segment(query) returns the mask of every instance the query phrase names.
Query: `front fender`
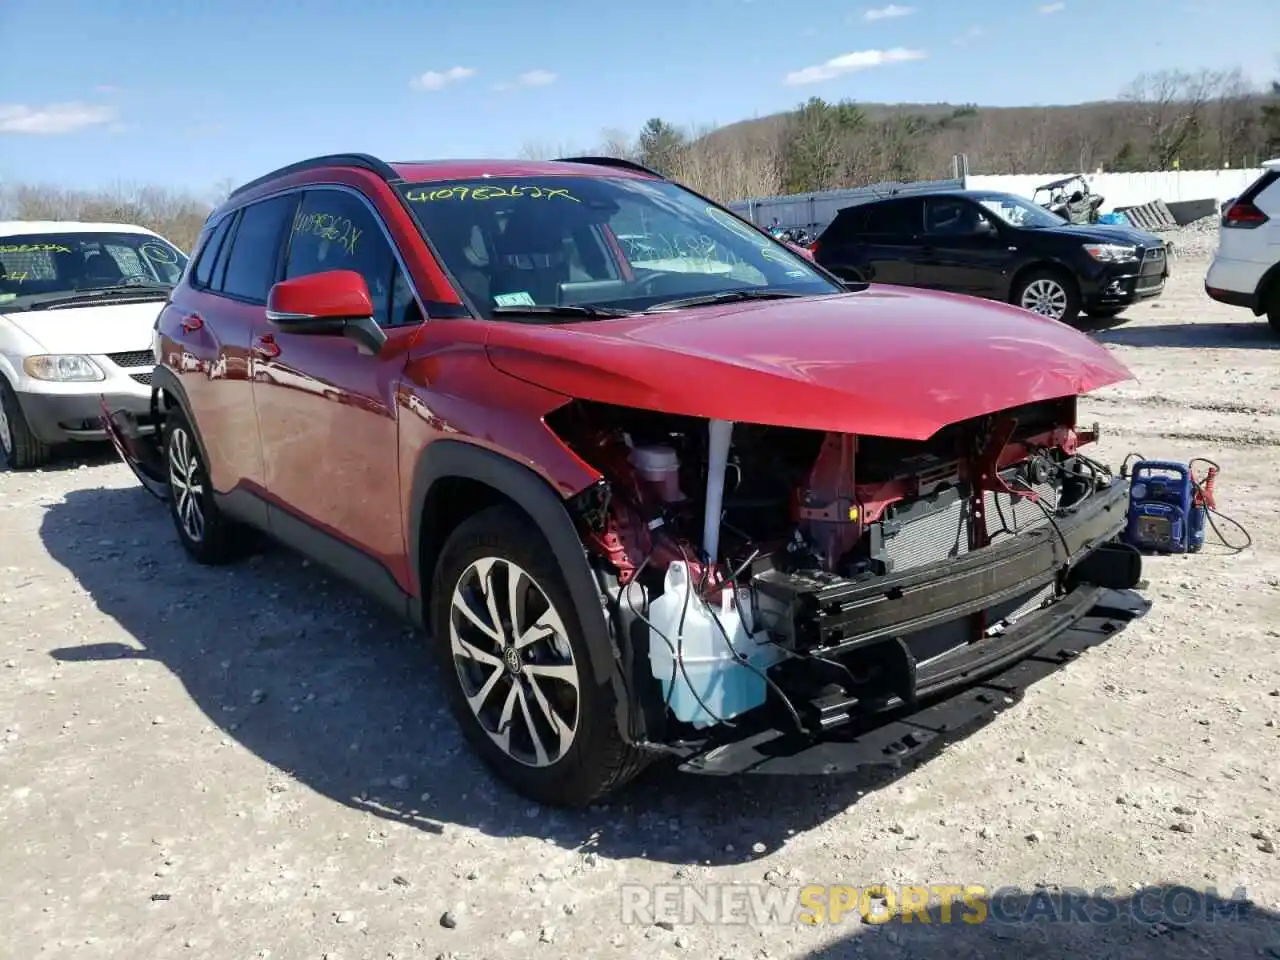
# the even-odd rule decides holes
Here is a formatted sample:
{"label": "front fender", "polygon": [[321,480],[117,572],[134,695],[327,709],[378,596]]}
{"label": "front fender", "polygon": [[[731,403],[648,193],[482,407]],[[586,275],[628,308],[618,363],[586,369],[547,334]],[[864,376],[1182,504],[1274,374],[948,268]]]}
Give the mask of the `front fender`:
{"label": "front fender", "polygon": [[487,485],[520,507],[536,524],[553,553],[566,582],[590,653],[595,681],[612,685],[617,705],[619,730],[629,732],[627,687],[620,665],[620,656],[606,616],[605,601],[588,562],[588,556],[562,498],[533,470],[490,450],[463,440],[438,439],[426,446],[413,471],[408,529],[409,559],[416,583],[421,585],[421,609],[416,612],[421,623],[429,625],[429,587],[443,540],[423,528],[424,512],[434,485],[442,479],[463,478]]}

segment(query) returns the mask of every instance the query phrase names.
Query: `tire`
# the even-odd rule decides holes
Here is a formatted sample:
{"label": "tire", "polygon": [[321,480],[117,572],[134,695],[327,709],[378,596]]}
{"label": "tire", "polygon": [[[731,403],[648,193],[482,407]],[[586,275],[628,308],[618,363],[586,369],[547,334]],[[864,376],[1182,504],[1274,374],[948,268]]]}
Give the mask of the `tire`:
{"label": "tire", "polygon": [[176,531],[184,549],[198,563],[211,566],[224,565],[240,558],[250,551],[255,539],[252,532],[224,515],[215,502],[206,467],[193,429],[180,408],[175,407],[168,412],[164,444],[165,464],[168,477],[168,503]]}
{"label": "tire", "polygon": [[1266,314],[1272,330],[1275,334],[1280,335],[1280,280],[1272,283],[1266,308]]}
{"label": "tire", "polygon": [[[615,699],[609,685],[596,682],[591,657],[566,582],[545,539],[521,511],[506,505],[486,509],[461,522],[444,544],[433,577],[430,621],[433,645],[452,710],[468,742],[495,775],[525,797],[555,807],[582,808],[632,779],[646,764],[646,757],[623,742],[615,718]],[[546,632],[519,648],[511,639],[518,631],[507,624],[512,618],[527,636],[538,623],[546,624]],[[501,641],[492,629],[496,608]],[[511,723],[500,723],[509,711]],[[513,575],[520,589],[512,591]]]}
{"label": "tire", "polygon": [[32,432],[14,392],[8,381],[0,376],[0,456],[12,470],[24,470],[36,468],[48,462],[52,454],[52,447],[42,441]]}
{"label": "tire", "polygon": [[1020,279],[1012,293],[1011,302],[1016,305],[1067,324],[1074,323],[1079,317],[1081,302],[1078,286],[1074,279],[1064,271],[1052,268],[1043,268],[1031,271]]}

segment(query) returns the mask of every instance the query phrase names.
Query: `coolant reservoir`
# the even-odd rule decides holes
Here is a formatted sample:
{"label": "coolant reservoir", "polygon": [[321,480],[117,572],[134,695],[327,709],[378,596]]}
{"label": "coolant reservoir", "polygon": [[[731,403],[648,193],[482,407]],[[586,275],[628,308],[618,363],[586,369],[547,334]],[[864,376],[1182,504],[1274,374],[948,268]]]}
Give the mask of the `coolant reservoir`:
{"label": "coolant reservoir", "polygon": [[679,487],[679,474],[680,462],[677,452],[671,447],[654,445],[633,448],[629,456],[629,460],[643,480],[650,485],[664,502],[677,502],[685,498]]}
{"label": "coolant reservoir", "polygon": [[[762,673],[782,656],[782,650],[769,641],[765,630],[753,635],[750,611],[743,605],[747,623],[740,617],[730,590],[725,588],[718,609],[713,609],[693,592],[687,565],[677,560],[667,568],[663,594],[650,603],[650,663],[653,674],[661,683],[663,696],[678,719],[700,727],[707,727],[763,704],[768,690]],[[684,669],[676,661],[677,651]]]}

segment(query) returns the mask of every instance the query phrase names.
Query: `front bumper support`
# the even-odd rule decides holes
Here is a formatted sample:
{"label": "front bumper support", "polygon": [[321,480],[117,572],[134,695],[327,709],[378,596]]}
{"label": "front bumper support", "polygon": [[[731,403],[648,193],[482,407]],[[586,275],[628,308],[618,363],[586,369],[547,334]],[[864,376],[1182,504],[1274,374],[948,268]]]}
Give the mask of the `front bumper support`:
{"label": "front bumper support", "polygon": [[115,405],[110,397],[103,397],[100,402],[100,417],[105,433],[122,461],[128,466],[145,489],[162,501],[168,498],[168,483],[164,462],[162,425],[164,419],[157,406],[157,396],[153,393],[150,404],[144,413],[132,407],[120,408]]}
{"label": "front bumper support", "polygon": [[683,760],[679,768],[687,772],[711,775],[761,774],[814,776],[843,774],[870,767],[898,767],[911,760],[921,759],[988,723],[1006,707],[1019,701],[1030,686],[1104,641],[1149,610],[1150,602],[1134,592],[1083,586],[1061,602],[1018,623],[1005,638],[1014,647],[1026,648],[1013,631],[1046,636],[1041,647],[978,681],[949,694],[922,699],[918,708],[903,707],[839,727],[817,740],[786,730],[767,730]]}
{"label": "front bumper support", "polygon": [[[945,563],[860,582],[824,575],[799,578],[777,570],[765,571],[752,582],[759,591],[786,607],[790,630],[798,649],[831,657],[896,636],[904,636],[964,617],[1054,582],[1064,568],[1076,566],[1125,529],[1129,492],[1127,481],[1115,480],[1107,489],[1099,491],[1048,524]],[[1101,583],[1108,587],[1129,588],[1132,582]]]}

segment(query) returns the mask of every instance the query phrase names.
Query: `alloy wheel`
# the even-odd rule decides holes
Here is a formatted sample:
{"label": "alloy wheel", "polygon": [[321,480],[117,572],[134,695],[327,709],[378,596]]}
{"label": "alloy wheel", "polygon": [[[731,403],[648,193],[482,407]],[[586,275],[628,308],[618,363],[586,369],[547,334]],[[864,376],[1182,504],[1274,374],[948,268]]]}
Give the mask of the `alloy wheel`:
{"label": "alloy wheel", "polygon": [[1026,287],[1020,298],[1020,306],[1038,314],[1060,320],[1066,313],[1068,302],[1068,295],[1062,284],[1053,279],[1045,277],[1035,280]]}
{"label": "alloy wheel", "polygon": [[177,426],[172,431],[169,447],[169,478],[176,513],[186,535],[194,543],[202,542],[204,534],[204,520],[202,504],[204,482],[197,453],[190,435],[183,426]]}
{"label": "alloy wheel", "polygon": [[490,556],[474,562],[461,573],[451,597],[449,629],[452,657],[465,699],[483,730],[508,757],[526,766],[547,767],[562,759],[572,745],[578,730],[581,697],[578,668],[563,620],[543,589],[527,571],[509,560]]}

